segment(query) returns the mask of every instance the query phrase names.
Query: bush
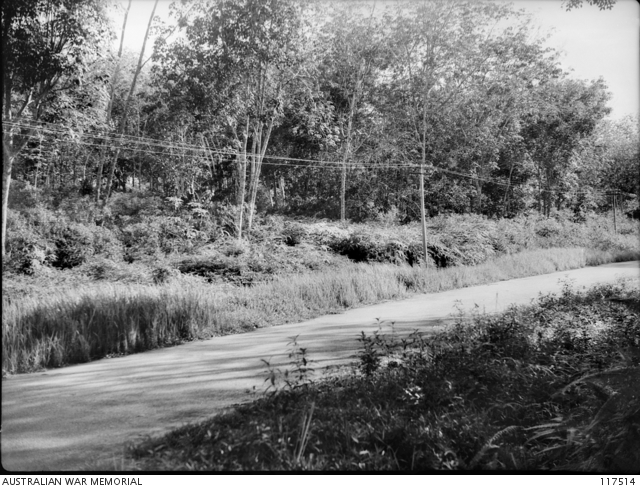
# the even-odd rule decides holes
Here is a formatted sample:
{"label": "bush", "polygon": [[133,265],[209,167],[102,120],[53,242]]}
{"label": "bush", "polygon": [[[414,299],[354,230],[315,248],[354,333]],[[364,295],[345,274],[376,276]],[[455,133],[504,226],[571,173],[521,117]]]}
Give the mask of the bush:
{"label": "bush", "polygon": [[116,260],[122,259],[124,249],[123,245],[114,232],[107,228],[95,226],[88,226],[93,235],[93,246],[95,254],[104,256],[104,257]]}
{"label": "bush", "polygon": [[[399,264],[407,263],[412,266],[424,262],[424,254],[422,242],[415,241],[407,243],[396,239],[387,239],[383,236],[368,235],[352,233],[348,237],[335,239],[329,246],[334,252],[345,255],[353,261],[371,263],[371,262]],[[428,245],[428,255],[438,267],[444,267],[456,264],[455,253],[440,244],[433,243]]]}
{"label": "bush", "polygon": [[54,231],[56,248],[56,256],[52,264],[55,267],[63,269],[76,267],[85,262],[89,256],[93,255],[95,251],[93,247],[94,236],[91,230],[80,224],[68,224],[65,226],[60,227]]}
{"label": "bush", "polygon": [[299,244],[303,242],[307,234],[306,229],[302,225],[295,223],[288,223],[285,227],[282,233],[282,237],[285,244],[289,246],[294,246]]}
{"label": "bush", "polygon": [[86,196],[84,197],[72,197],[66,198],[60,202],[58,209],[63,212],[67,218],[85,224],[95,224],[96,222],[104,219],[104,212],[100,205],[95,202],[92,198]]}
{"label": "bush", "polygon": [[223,279],[229,282],[241,285],[251,285],[253,278],[247,275],[248,268],[246,263],[226,257],[219,258],[203,257],[197,257],[179,261],[176,266],[178,270],[184,274],[191,274],[206,278],[208,282],[213,282],[217,279]]}
{"label": "bush", "polygon": [[180,274],[174,269],[170,267],[165,265],[154,268],[151,275],[153,280],[154,284],[159,285],[165,284],[170,282],[172,278],[173,278]]}
{"label": "bush", "polygon": [[124,253],[126,261],[133,261],[140,258],[144,255],[154,255],[159,252],[161,240],[160,236],[161,230],[155,221],[145,220],[145,221],[127,225],[122,230],[122,239],[125,249]]}
{"label": "bush", "polygon": [[18,180],[12,180],[9,194],[8,207],[10,209],[17,210],[22,210],[34,208],[43,201],[42,195],[42,191],[33,187],[29,183]]}

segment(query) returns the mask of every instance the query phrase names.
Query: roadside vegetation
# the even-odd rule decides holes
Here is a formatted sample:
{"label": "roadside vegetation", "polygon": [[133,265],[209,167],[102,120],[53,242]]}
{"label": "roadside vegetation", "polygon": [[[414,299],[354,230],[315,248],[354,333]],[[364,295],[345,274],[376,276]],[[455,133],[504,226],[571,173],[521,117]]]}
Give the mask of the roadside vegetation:
{"label": "roadside vegetation", "polygon": [[[109,5],[101,0],[6,0],[2,5],[4,55],[2,229],[3,374],[28,372],[292,321],[419,292],[435,291],[638,257],[638,192],[638,117],[609,120],[609,95],[605,81],[573,79],[524,11],[499,3],[440,0],[384,5],[286,0],[223,0],[175,3],[161,23],[151,11],[141,50],[123,49],[130,3]],[[420,222],[425,215],[427,232],[424,246]]]}
{"label": "roadside vegetation", "polygon": [[296,381],[279,384],[260,399],[197,424],[188,425],[131,447],[124,467],[141,470],[249,470],[260,471],[287,470],[382,470],[405,471],[454,470],[559,470],[637,474],[640,468],[640,291],[632,281],[575,292],[568,282],[560,295],[543,295],[529,307],[514,307],[499,316],[479,314],[471,318],[460,318],[444,331],[427,337],[416,333],[406,337],[380,333],[362,337],[358,360],[351,370],[321,379],[313,376],[313,352],[293,342],[291,370]]}
{"label": "roadside vegetation", "polygon": [[3,272],[3,372],[10,375],[173,345],[188,341],[306,319],[360,305],[401,298],[417,292],[432,292],[615,261],[636,259],[640,253],[634,220],[622,220],[615,235],[605,216],[593,216],[575,223],[568,214],[545,218],[533,214],[513,219],[492,220],[479,216],[442,216],[429,220],[429,261],[425,263],[420,254],[421,241],[419,225],[401,225],[392,213],[364,223],[342,223],[262,214],[249,239],[239,241],[231,236],[233,220],[225,221],[225,208],[195,206],[176,208],[174,202],[142,194],[120,194],[110,209],[100,209],[87,199],[49,195],[25,186],[15,190],[9,217],[8,255]]}

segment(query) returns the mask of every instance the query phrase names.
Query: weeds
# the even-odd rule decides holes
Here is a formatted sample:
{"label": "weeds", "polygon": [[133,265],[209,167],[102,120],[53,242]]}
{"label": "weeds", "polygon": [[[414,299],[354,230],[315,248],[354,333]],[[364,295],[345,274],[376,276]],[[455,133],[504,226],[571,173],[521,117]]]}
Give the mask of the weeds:
{"label": "weeds", "polygon": [[[25,297],[15,300],[3,295],[3,368],[9,373],[25,372],[68,364],[82,359],[91,360],[114,354],[131,353],[176,344],[193,339],[254,329],[258,327],[299,320],[350,307],[405,297],[414,292],[435,292],[506,279],[584,266],[581,250],[543,250],[515,256],[501,257],[491,264],[435,270],[387,265],[350,265],[337,272],[316,272],[287,277],[276,277],[268,283],[259,283],[250,288],[241,287],[224,289],[217,285],[190,284],[160,266],[152,277],[157,281],[167,281],[163,286],[127,285],[108,285],[81,290],[64,289],[38,297]],[[77,354],[76,331],[86,340],[89,349],[81,355]],[[114,273],[105,262],[103,269],[95,269],[96,274]]]}
{"label": "weeds", "polygon": [[306,387],[311,383],[315,370],[312,366],[313,361],[308,358],[307,348],[302,347],[297,343],[298,335],[291,338],[287,345],[288,349],[289,368],[282,370],[271,365],[270,361],[263,359],[261,360],[264,364],[266,368],[266,375],[265,382],[267,385],[265,392],[276,394],[283,390],[290,390],[302,387]]}
{"label": "weeds", "polygon": [[177,430],[160,439],[151,439],[131,449],[130,455],[141,470],[287,470],[565,470],[636,473],[638,469],[640,415],[638,398],[640,358],[640,315],[634,306],[639,290],[627,284],[601,286],[579,294],[567,282],[561,294],[542,296],[530,307],[514,308],[498,316],[477,315],[470,319],[462,319],[442,333],[426,336],[415,333],[407,337],[377,333],[362,336],[358,365],[352,374],[309,384],[303,389],[285,389],[208,421]]}

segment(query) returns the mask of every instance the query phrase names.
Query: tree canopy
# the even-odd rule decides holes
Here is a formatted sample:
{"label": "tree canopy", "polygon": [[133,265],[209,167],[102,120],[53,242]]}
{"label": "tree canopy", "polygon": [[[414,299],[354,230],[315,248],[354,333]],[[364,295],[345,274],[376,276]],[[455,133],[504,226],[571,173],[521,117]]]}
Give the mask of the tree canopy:
{"label": "tree canopy", "polygon": [[[134,55],[109,50],[115,28],[108,23],[105,4],[96,0],[7,0],[2,7],[4,86],[2,102],[4,167],[3,198],[6,202],[11,177],[95,194],[105,185],[120,191],[137,186],[168,197],[220,203],[234,215],[235,234],[250,232],[256,212],[274,210],[336,218],[365,219],[393,211],[404,222],[419,218],[423,204],[427,215],[470,212],[507,217],[533,209],[548,214],[554,209],[568,208],[577,213],[608,208],[603,191],[617,191],[631,199],[638,188],[633,176],[638,167],[637,128],[630,122],[606,122],[608,94],[604,81],[575,80],[559,66],[558,53],[532,31],[529,17],[512,6],[477,1],[433,0],[382,5],[286,0],[219,0],[174,2],[171,9],[177,35],[161,35],[154,45],[150,64],[135,61]],[[586,0],[605,9],[614,2]],[[570,0],[563,5],[570,10],[583,2]],[[149,28],[163,29],[155,20]]]}

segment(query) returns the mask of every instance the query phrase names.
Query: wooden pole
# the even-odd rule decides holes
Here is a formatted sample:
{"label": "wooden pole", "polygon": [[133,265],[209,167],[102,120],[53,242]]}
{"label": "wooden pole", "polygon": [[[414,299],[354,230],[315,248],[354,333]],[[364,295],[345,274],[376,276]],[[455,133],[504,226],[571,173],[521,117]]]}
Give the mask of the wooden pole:
{"label": "wooden pole", "polygon": [[613,217],[614,229],[614,233],[617,233],[617,221],[616,214],[617,196],[617,192],[612,193],[613,207]]}
{"label": "wooden pole", "polygon": [[420,168],[420,202],[421,218],[422,236],[425,265],[427,265],[428,261],[427,233],[426,224],[425,198],[424,177],[426,162],[426,102],[423,109],[422,158]]}

